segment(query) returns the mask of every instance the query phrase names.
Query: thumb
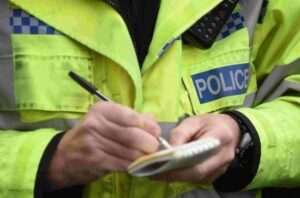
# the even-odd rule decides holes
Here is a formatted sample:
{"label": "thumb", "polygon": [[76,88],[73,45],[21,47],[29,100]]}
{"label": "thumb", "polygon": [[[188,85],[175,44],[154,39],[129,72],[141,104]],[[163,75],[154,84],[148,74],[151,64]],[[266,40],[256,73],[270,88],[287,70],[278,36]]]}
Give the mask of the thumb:
{"label": "thumb", "polygon": [[186,143],[190,141],[197,135],[197,136],[202,133],[203,133],[203,130],[202,129],[204,125],[199,116],[194,116],[196,117],[192,117],[185,120],[178,126],[171,131],[169,139],[170,144],[176,146],[176,145],[180,145]]}

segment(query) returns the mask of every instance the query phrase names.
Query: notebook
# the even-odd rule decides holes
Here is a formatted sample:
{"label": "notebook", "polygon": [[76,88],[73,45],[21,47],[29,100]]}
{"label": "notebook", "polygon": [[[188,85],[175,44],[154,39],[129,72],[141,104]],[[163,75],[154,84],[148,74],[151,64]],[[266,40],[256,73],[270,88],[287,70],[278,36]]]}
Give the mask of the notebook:
{"label": "notebook", "polygon": [[143,156],[139,158],[131,164],[127,168],[130,175],[141,177],[149,176],[168,171],[196,164],[204,160],[214,153],[219,149],[220,145],[220,140],[213,138],[205,138],[174,147],[169,149],[162,150],[149,155]]}

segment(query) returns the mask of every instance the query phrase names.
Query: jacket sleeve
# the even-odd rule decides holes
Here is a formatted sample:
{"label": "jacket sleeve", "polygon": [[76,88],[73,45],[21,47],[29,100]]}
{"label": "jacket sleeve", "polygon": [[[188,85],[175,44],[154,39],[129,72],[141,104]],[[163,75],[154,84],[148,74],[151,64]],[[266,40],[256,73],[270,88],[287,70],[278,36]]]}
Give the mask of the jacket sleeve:
{"label": "jacket sleeve", "polygon": [[256,129],[259,137],[261,149],[260,152],[260,162],[255,176],[251,183],[248,185],[247,189],[259,188],[268,186],[291,187],[299,186],[300,182],[300,132],[300,50],[300,33],[299,29],[300,7],[300,2],[296,0],[292,0],[287,3],[282,0],[270,0],[267,14],[262,24],[258,25],[255,35],[253,51],[254,58],[253,61],[256,71],[256,75],[258,82],[255,104],[253,108],[242,108],[237,110],[249,119]]}
{"label": "jacket sleeve", "polygon": [[0,197],[15,198],[32,198],[34,194],[35,183],[38,169],[40,161],[47,146],[54,136],[60,132],[53,129],[38,129],[40,130],[24,132],[9,130],[0,130]]}
{"label": "jacket sleeve", "polygon": [[52,158],[55,152],[60,141],[63,137],[65,133],[60,133],[56,135],[55,135],[47,146],[43,154],[38,167],[36,181],[35,179],[34,196],[36,198],[49,198],[64,197],[81,198],[82,196],[84,186],[82,185],[76,185],[61,189],[62,188],[58,188],[52,184],[47,180],[47,172]]}

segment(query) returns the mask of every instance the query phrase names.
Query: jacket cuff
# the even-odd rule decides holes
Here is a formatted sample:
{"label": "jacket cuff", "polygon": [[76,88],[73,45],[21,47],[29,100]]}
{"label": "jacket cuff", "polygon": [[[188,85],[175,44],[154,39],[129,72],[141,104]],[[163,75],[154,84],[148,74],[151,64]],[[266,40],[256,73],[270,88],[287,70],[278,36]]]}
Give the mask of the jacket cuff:
{"label": "jacket cuff", "polygon": [[33,131],[20,132],[20,131],[9,130],[1,131],[0,136],[1,143],[0,144],[0,165],[1,163],[0,179],[1,193],[6,197],[13,197],[32,198],[34,194],[34,190],[37,173],[39,164],[43,154],[49,142],[58,132],[57,130],[47,128],[49,129],[40,129]]}
{"label": "jacket cuff", "polygon": [[214,183],[215,189],[221,192],[229,192],[238,191],[244,189],[247,185],[251,183],[257,172],[260,160],[260,142],[258,134],[255,128],[251,122],[246,116],[241,113],[237,111],[229,111],[224,113],[235,119],[239,125],[240,129],[248,132],[251,137],[251,146],[247,147],[247,149],[243,150],[242,156],[240,153],[237,153],[235,158],[229,167],[225,174],[221,175]]}
{"label": "jacket cuff", "polygon": [[66,133],[60,133],[56,135],[55,135],[49,143],[46,148],[41,159],[38,170],[35,184],[34,195],[35,198],[49,198],[64,197],[81,198],[82,193],[83,189],[83,186],[74,186],[62,189],[59,189],[54,186],[50,184],[46,177],[49,166],[52,158],[60,141],[64,135]]}

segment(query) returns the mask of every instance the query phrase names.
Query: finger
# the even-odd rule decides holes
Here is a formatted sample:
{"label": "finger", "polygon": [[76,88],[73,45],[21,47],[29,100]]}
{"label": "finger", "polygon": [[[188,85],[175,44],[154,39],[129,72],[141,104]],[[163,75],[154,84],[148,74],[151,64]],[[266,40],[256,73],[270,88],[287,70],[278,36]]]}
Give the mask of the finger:
{"label": "finger", "polygon": [[[209,182],[218,175],[219,175],[224,172],[225,168],[229,165],[230,161],[225,151],[222,151],[217,153],[201,163],[195,166],[196,172],[198,176],[197,178],[196,176],[196,180],[191,179],[196,182],[205,183]],[[189,178],[185,178],[187,182]]]}
{"label": "finger", "polygon": [[112,141],[122,145],[130,148],[139,150],[144,153],[150,153],[154,152],[158,149],[159,145],[159,143],[156,138],[143,130],[138,128],[132,127],[119,127],[121,126],[115,124],[108,121],[102,121],[96,129],[98,133],[99,133],[106,138],[111,140]]}
{"label": "finger", "polygon": [[226,172],[227,168],[228,168],[229,164],[227,164],[225,165],[217,170],[217,171],[214,172],[210,175],[209,175],[206,177],[202,179],[201,183],[212,183],[219,177]]}
{"label": "finger", "polygon": [[184,181],[193,182],[193,180],[196,180],[197,175],[195,174],[197,171],[196,166],[191,166],[187,167],[170,171],[153,176],[150,178],[157,180],[169,182],[180,182]]}
{"label": "finger", "polygon": [[156,137],[159,137],[161,134],[161,129],[157,123],[155,119],[152,115],[146,114],[142,115],[141,116],[141,126],[142,124],[141,129],[142,129],[148,132]]}
{"label": "finger", "polygon": [[122,159],[129,161],[133,161],[139,157],[140,157],[146,154],[144,153],[139,150],[133,149],[129,147],[126,147],[122,145],[112,141],[102,136],[97,136],[96,138],[97,144],[94,146],[98,149],[104,152],[109,155],[115,156]]}
{"label": "finger", "polygon": [[99,112],[102,112],[102,115],[106,118],[104,119],[110,120],[110,121],[123,126],[139,126],[139,123],[136,121],[140,121],[137,118],[139,117],[139,113],[136,112],[128,107],[118,104],[111,102],[98,102],[91,110],[93,114],[99,115]]}
{"label": "finger", "polygon": [[134,127],[138,127],[144,130],[157,137],[160,133],[160,129],[158,125],[155,120],[151,116],[147,115],[143,115],[133,110],[128,107],[120,105],[115,103],[109,102],[101,102],[96,104],[94,109],[91,111],[95,113],[95,114],[99,114],[99,111],[105,112],[102,115],[105,119],[117,124],[121,126]]}
{"label": "finger", "polygon": [[105,155],[101,154],[103,155],[99,155],[99,159],[97,164],[94,164],[95,168],[95,169],[98,173],[102,173],[103,175],[103,170],[110,171],[114,171],[125,172],[127,171],[127,167],[129,166],[131,162],[126,160],[122,159],[109,155]]}
{"label": "finger", "polygon": [[223,168],[229,164],[229,162],[225,160],[224,162],[223,158],[224,154],[222,152],[213,156],[212,156],[205,161],[197,165],[179,170],[177,170],[155,177],[155,179],[157,179],[165,181],[182,181],[191,182],[206,183],[208,177],[213,175],[215,173],[220,171],[220,169],[223,170]]}
{"label": "finger", "polygon": [[183,144],[190,141],[197,133],[201,132],[202,127],[203,129],[204,122],[201,122],[201,120],[199,116],[192,117],[185,120],[178,126],[171,131],[169,140],[172,145],[178,145]]}

